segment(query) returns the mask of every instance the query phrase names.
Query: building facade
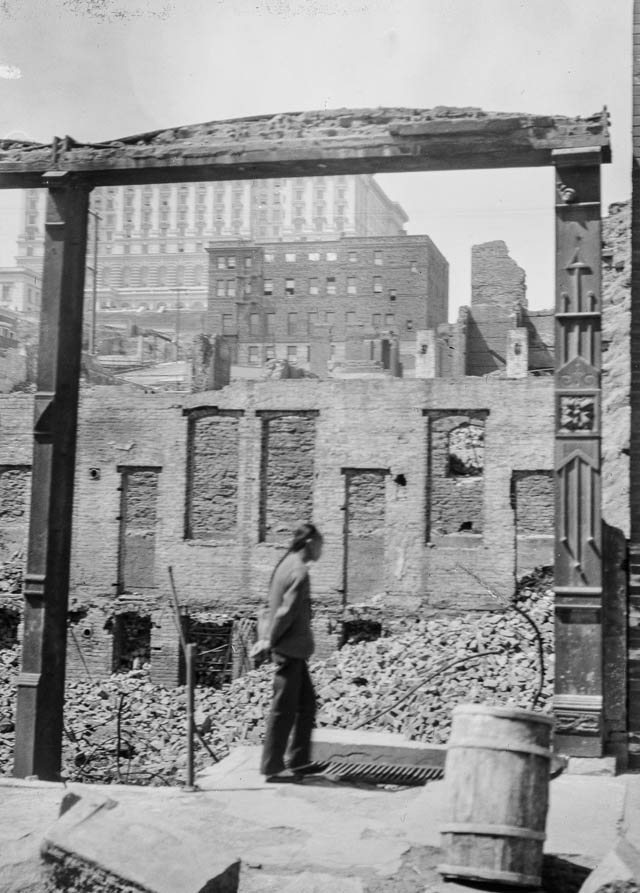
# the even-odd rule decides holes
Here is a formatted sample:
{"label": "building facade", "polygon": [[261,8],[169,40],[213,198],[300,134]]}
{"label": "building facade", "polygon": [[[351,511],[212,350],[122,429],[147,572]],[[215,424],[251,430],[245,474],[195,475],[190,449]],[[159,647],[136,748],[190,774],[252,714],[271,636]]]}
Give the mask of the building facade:
{"label": "building facade", "polygon": [[346,237],[336,240],[279,241],[260,244],[245,242],[212,243],[210,249],[207,331],[222,333],[234,346],[234,361],[241,365],[260,365],[270,358],[282,359],[303,366],[309,363],[310,346],[314,339],[323,338],[330,342],[335,360],[343,360],[346,341],[392,337],[398,340],[404,361],[410,365],[415,352],[416,332],[446,323],[448,311],[448,263],[428,235],[406,236]]}
{"label": "building facade", "polygon": [[[207,245],[213,240],[330,240],[342,236],[399,236],[408,218],[402,208],[389,198],[370,175],[334,177],[300,178],[96,188],[92,193],[87,264],[87,292],[92,295],[94,270],[98,276],[95,284],[97,309],[161,310],[181,304],[185,309],[204,310],[207,292]],[[18,238],[16,263],[21,267],[40,275],[44,248],[45,190],[25,190],[23,228]]]}
{"label": "building facade", "polygon": [[38,313],[40,306],[41,284],[42,278],[40,269],[36,269],[32,266],[21,265],[14,267],[0,267],[0,310],[29,315]]}

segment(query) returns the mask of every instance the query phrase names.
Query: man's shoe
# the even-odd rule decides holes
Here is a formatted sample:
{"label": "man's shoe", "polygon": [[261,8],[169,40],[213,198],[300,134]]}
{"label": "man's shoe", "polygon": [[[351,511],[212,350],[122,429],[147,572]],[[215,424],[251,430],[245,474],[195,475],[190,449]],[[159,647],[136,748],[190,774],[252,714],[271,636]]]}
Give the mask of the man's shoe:
{"label": "man's shoe", "polygon": [[289,769],[284,770],[275,774],[265,776],[265,782],[270,783],[299,783],[301,780],[301,776]]}

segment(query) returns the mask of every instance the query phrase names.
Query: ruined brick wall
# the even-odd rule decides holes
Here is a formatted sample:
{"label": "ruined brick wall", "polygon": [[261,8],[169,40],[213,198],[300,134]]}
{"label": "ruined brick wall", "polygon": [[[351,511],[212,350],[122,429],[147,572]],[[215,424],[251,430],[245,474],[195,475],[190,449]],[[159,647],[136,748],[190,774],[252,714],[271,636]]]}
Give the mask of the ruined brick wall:
{"label": "ruined brick wall", "polygon": [[155,549],[157,509],[158,475],[160,470],[144,467],[121,467],[122,483],[120,548],[119,563],[119,592],[130,592],[155,586]]}
{"label": "ruined brick wall", "polygon": [[437,542],[441,537],[479,534],[483,533],[484,469],[484,433],[487,411],[428,411],[429,429],[429,461],[428,497],[429,505],[428,538],[430,542]]}
{"label": "ruined brick wall", "polygon": [[[325,535],[323,559],[311,569],[316,621],[323,649],[339,640],[344,584],[344,543],[345,470],[384,473],[384,487],[375,483],[375,517],[384,517],[384,530],[376,550],[381,563],[376,588],[380,608],[388,619],[445,610],[463,611],[492,604],[478,583],[463,570],[470,569],[498,591],[511,592],[516,561],[515,513],[510,496],[513,471],[552,469],[552,380],[531,378],[516,381],[468,379],[461,384],[453,380],[305,380],[238,382],[220,391],[187,395],[149,395],[97,387],[81,394],[71,573],[72,610],[99,609],[105,619],[94,640],[102,639],[102,668],[113,662],[113,637],[104,626],[108,618],[133,609],[153,616],[151,655],[154,680],[174,685],[180,677],[179,651],[171,612],[168,567],[172,566],[179,603],[192,612],[208,609],[250,622],[265,601],[269,576],[296,522],[310,516]],[[437,542],[428,535],[429,512],[438,511],[438,487],[453,484],[449,466],[429,467],[429,425],[432,413],[443,422],[484,419],[483,476],[461,475],[482,491],[474,497],[482,532],[444,534]],[[217,448],[207,439],[237,424],[236,525],[233,537],[185,538],[190,454],[189,422],[196,411],[203,413],[208,468],[216,460]],[[117,595],[122,530],[121,511],[123,469],[145,481],[150,469],[157,475],[152,586]],[[29,464],[32,397],[8,398],[0,410],[0,465]],[[220,454],[227,469],[235,467],[234,453],[223,436]],[[275,538],[263,537],[265,508]],[[265,454],[264,424],[273,427]],[[203,523],[209,521],[204,501],[199,509]],[[287,447],[298,439],[293,461]]]}
{"label": "ruined brick wall", "polygon": [[346,582],[346,603],[367,602],[385,592],[381,585],[384,578],[385,508],[386,502],[386,470],[364,470],[360,472],[350,471],[346,472],[346,549],[347,553]]}
{"label": "ruined brick wall", "polygon": [[496,240],[472,246],[471,271],[472,306],[477,305],[494,304],[500,307],[505,307],[517,302],[526,307],[526,272],[510,257],[505,241]]}
{"label": "ruined brick wall", "polygon": [[187,500],[187,523],[186,538],[197,540],[210,540],[218,538],[233,539],[236,535],[238,507],[239,413],[197,410],[189,414],[189,438]]}
{"label": "ruined brick wall", "polygon": [[262,453],[260,538],[262,542],[285,542],[290,539],[292,530],[312,516],[315,439],[315,411],[304,413],[262,413]]}
{"label": "ruined brick wall", "polygon": [[517,535],[552,535],[554,520],[554,501],[553,474],[549,471],[537,471],[515,470],[513,477],[513,495]]}

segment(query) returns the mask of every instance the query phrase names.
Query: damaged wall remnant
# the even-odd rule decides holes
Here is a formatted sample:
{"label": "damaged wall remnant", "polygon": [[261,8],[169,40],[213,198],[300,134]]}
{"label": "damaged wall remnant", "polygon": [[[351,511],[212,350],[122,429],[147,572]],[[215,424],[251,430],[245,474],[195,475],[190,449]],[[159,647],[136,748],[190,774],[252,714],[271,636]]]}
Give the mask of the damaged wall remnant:
{"label": "damaged wall remnant", "polygon": [[428,412],[429,422],[428,537],[430,541],[449,535],[460,534],[479,534],[483,533],[484,463],[484,431],[488,411],[441,410]]}
{"label": "damaged wall remnant", "polygon": [[313,502],[313,487],[316,411],[284,412],[267,412],[258,413],[262,420],[260,541],[265,542],[280,542],[289,539],[295,527],[312,516]]}
{"label": "damaged wall remnant", "polygon": [[154,587],[156,521],[158,480],[159,468],[121,467],[121,494],[119,584],[119,593]]}
{"label": "damaged wall remnant", "polygon": [[187,499],[186,538],[200,540],[235,537],[237,524],[238,462],[240,412],[209,410],[195,410],[189,414],[188,437]]}
{"label": "damaged wall remnant", "polygon": [[388,471],[384,469],[345,469],[346,485],[345,537],[346,559],[345,602],[349,603],[369,601],[373,597],[384,592],[386,571],[385,552],[385,523],[386,479]]}

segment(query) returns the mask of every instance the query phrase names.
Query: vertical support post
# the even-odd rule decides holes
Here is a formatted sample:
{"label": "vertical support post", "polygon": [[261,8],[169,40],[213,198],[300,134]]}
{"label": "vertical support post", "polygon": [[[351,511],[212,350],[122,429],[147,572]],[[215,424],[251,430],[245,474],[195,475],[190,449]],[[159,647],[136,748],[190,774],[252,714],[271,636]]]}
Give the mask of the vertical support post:
{"label": "vertical support post", "polygon": [[195,659],[196,645],[190,642],[186,647],[186,671],[187,693],[187,751],[186,774],[186,783],[183,790],[190,791],[195,791],[194,778],[194,696],[195,674]]}
{"label": "vertical support post", "polygon": [[630,511],[629,578],[628,655],[628,700],[629,768],[640,769],[640,0],[633,0],[633,58],[632,197],[631,242],[632,261],[631,286],[631,375],[630,398],[631,422],[630,451]]}
{"label": "vertical support post", "polygon": [[18,679],[14,775],[22,777],[33,775],[46,780],[58,780],[61,767],[69,575],[79,380],[82,338],[82,325],[89,186],[72,182],[68,173],[47,175],[44,182],[49,188],[45,229],[45,244],[38,366],[35,405],[31,511],[27,563],[24,586],[25,606],[21,673]]}
{"label": "vertical support post", "polygon": [[555,749],[568,755],[599,756],[603,753],[602,549],[600,477],[601,428],[600,389],[601,351],[601,259],[600,150],[554,150],[553,159],[556,169],[556,362],[555,383],[556,439],[555,624],[556,670],[554,709],[556,720]]}

